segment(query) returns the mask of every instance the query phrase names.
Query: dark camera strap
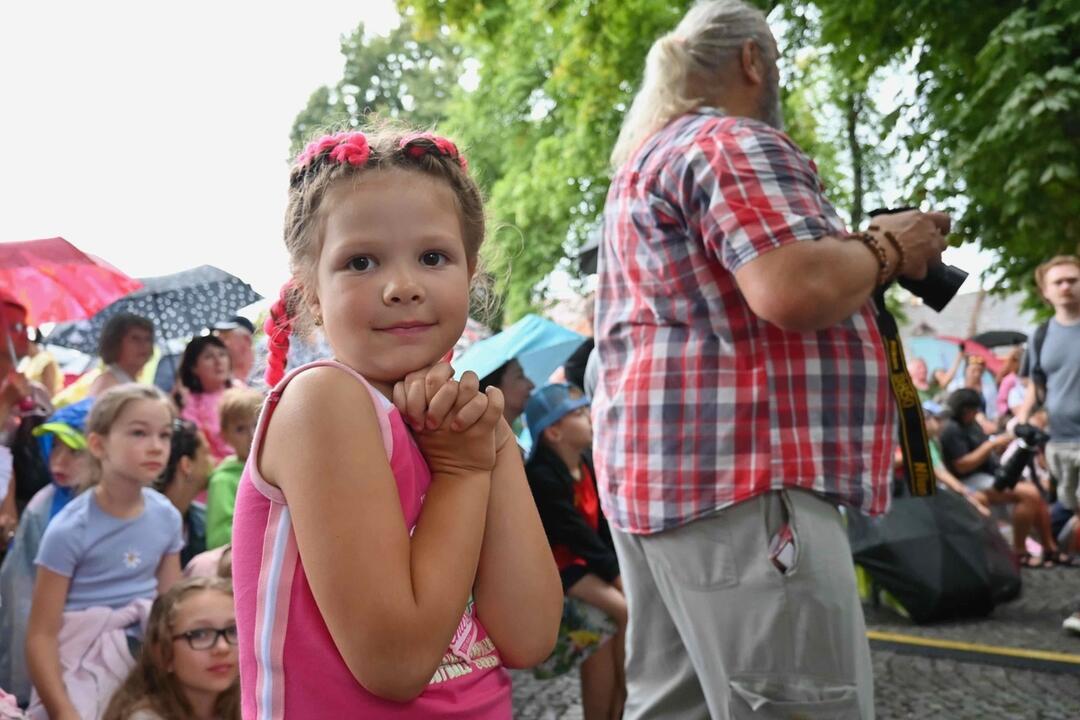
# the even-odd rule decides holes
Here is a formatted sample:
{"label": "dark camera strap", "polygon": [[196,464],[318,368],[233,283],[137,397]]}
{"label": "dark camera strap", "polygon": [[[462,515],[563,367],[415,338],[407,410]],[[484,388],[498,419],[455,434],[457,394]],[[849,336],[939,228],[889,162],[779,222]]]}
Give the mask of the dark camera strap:
{"label": "dark camera strap", "polygon": [[916,497],[928,496],[936,493],[936,484],[929,449],[929,442],[919,396],[908,371],[896,321],[888,309],[885,300],[886,285],[875,290],[874,298],[877,324],[883,339],[889,371],[890,388],[897,406],[899,417],[900,440],[910,495]]}

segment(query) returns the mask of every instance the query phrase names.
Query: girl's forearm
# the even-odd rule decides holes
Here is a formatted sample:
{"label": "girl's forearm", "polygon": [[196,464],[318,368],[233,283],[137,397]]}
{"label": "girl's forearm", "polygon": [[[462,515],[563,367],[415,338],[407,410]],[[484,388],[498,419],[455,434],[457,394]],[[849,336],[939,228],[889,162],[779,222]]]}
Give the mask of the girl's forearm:
{"label": "girl's forearm", "polygon": [[488,519],[481,551],[475,589],[477,608],[485,627],[507,665],[514,667],[527,667],[543,661],[554,646],[562,611],[562,591],[560,578],[526,479],[517,444],[510,442],[500,448],[493,473],[487,512]]}
{"label": "girl's forearm", "polygon": [[[368,608],[380,608],[380,621],[369,626],[363,622],[345,626],[331,620],[328,624],[353,675],[368,690],[381,697],[400,702],[412,700],[424,690],[437,668],[460,622],[468,600],[480,553],[490,477],[485,474],[445,476],[435,473],[417,524],[409,543],[408,589],[400,588],[396,580],[379,594],[397,598],[389,602],[370,602]],[[339,630],[344,627],[352,628],[351,634],[342,637]]]}
{"label": "girl's forearm", "polygon": [[26,640],[27,663],[33,685],[51,718],[60,718],[76,711],[67,693],[63,681],[58,646],[56,638],[31,633]]}
{"label": "girl's forearm", "polygon": [[[417,614],[434,634],[450,637],[460,621],[462,610],[467,602],[477,570],[485,530],[486,510],[489,500],[490,478],[483,476],[440,476],[436,473],[425,499],[423,508],[410,544],[412,585]],[[438,655],[445,651],[446,643],[439,641]]]}

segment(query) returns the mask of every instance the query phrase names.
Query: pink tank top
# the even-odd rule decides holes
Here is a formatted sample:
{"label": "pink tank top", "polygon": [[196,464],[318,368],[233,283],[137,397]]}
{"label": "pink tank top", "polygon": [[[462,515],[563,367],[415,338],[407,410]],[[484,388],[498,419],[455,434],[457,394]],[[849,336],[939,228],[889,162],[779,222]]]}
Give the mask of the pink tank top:
{"label": "pink tank top", "polygon": [[398,488],[402,510],[410,531],[415,526],[432,474],[396,408],[353,370],[335,361],[318,361],[299,368],[287,375],[270,394],[260,418],[249,457],[238,490],[234,516],[232,562],[239,645],[243,719],[252,720],[351,718],[468,718],[476,720],[506,720],[512,716],[510,680],[493,645],[479,621],[470,600],[451,643],[427,689],[415,700],[406,704],[380,699],[363,688],[353,677],[333,641],[313,597],[296,544],[285,495],[260,477],[255,460],[269,421],[284,388],[298,374],[313,367],[332,366],[349,373],[368,389],[375,407],[385,447]]}

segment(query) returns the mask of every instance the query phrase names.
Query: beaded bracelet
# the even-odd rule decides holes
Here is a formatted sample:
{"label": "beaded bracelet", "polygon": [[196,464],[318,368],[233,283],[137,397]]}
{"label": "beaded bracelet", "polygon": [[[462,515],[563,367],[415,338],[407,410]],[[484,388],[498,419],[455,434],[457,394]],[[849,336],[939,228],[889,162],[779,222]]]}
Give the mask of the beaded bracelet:
{"label": "beaded bracelet", "polygon": [[886,284],[891,278],[889,271],[889,265],[886,251],[876,237],[867,232],[859,232],[848,235],[849,239],[853,239],[858,240],[873,252],[878,262],[878,266],[877,287]]}
{"label": "beaded bracelet", "polygon": [[906,257],[905,250],[896,237],[891,231],[882,231],[879,226],[871,225],[867,228],[871,231],[881,232],[897,253],[898,258],[896,264],[896,269],[894,276],[899,274],[905,263]]}

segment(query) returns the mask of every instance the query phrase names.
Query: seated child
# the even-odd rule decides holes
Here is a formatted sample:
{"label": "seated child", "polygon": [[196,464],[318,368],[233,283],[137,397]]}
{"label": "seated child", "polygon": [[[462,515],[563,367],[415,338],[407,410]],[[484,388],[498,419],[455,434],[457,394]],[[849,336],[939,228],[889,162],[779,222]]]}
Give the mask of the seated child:
{"label": "seated child", "polygon": [[216,577],[231,580],[231,543],[205,551],[192,558],[184,567],[183,574],[184,578],[199,577]]}
{"label": "seated child", "polygon": [[173,424],[170,455],[166,468],[155,484],[155,488],[164,494],[181,514],[183,521],[184,548],[180,554],[180,563],[183,567],[192,558],[206,549],[207,508],[195,499],[206,490],[211,470],[211,459],[209,443],[201,430],[191,420],[177,419]]}
{"label": "seated child", "polygon": [[90,483],[91,471],[83,429],[92,400],[88,399],[61,409],[34,429],[42,458],[46,459],[47,484],[36,492],[23,511],[16,535],[0,567],[0,638],[4,639],[0,644],[0,686],[15,695],[22,707],[30,701],[31,683],[26,667],[25,641],[36,569],[34,563],[42,537],[51,519],[79,492]]}
{"label": "seated child", "polygon": [[211,474],[207,507],[207,548],[214,549],[230,542],[236,495],[243,469],[249,453],[260,409],[264,398],[262,392],[249,388],[233,388],[224,393],[219,407],[221,434],[224,441],[235,450],[235,454],[222,460]]}
{"label": "seated child", "polygon": [[190,578],[181,581],[155,600],[147,625],[146,635],[137,663],[109,703],[102,720],[165,720],[173,718],[213,718],[217,720],[241,720],[236,626],[231,583],[219,578]]}
{"label": "seated child", "polygon": [[107,390],[96,399],[86,423],[87,441],[97,485],[68,503],[46,528],[36,560],[37,571],[26,643],[29,670],[34,687],[30,717],[58,720],[100,717],[109,698],[135,662],[130,649],[139,643],[152,598],[170,588],[180,576],[178,555],[183,545],[181,515],[164,496],[149,487],[167,465],[174,413],[169,399],[156,387],[125,383]]}
{"label": "seated child", "polygon": [[555,653],[548,663],[562,664],[563,672],[576,658],[568,656],[585,652],[579,642],[582,626],[569,627],[589,620],[589,609],[599,609],[616,626],[614,636],[599,645],[580,667],[584,718],[620,718],[625,696],[623,639],[627,620],[627,606],[621,587],[618,562],[609,528],[601,512],[591,456],[592,430],[588,399],[567,384],[550,384],[533,393],[526,405],[524,416],[534,442],[526,466],[529,483],[562,579],[566,602],[563,625]]}

